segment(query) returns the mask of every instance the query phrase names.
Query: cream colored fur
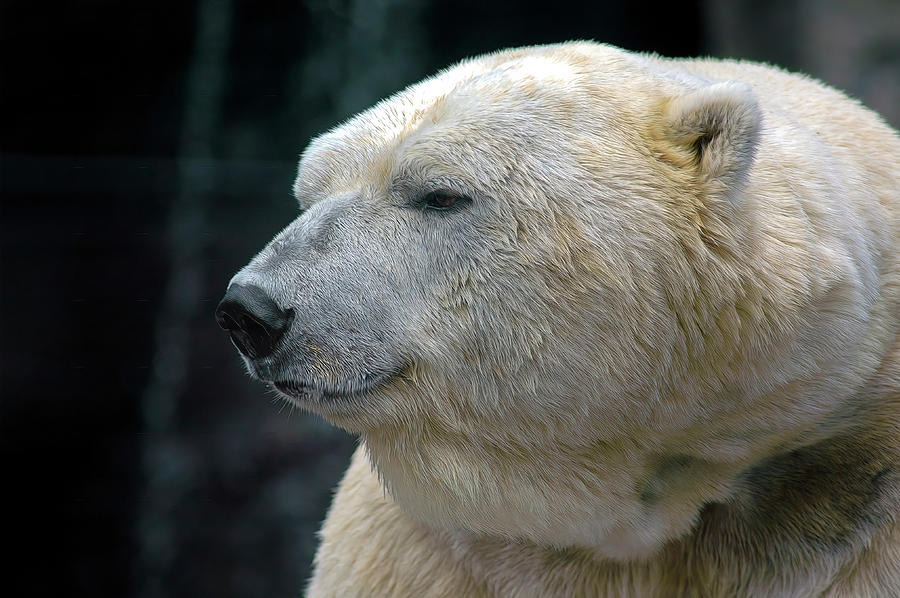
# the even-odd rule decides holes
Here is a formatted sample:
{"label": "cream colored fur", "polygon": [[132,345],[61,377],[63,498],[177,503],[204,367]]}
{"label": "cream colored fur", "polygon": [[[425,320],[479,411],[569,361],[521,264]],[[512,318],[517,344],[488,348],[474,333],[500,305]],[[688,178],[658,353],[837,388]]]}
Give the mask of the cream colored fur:
{"label": "cream colored fur", "polygon": [[[473,208],[421,231],[421,250],[441,254],[416,277],[443,281],[409,295],[424,306],[402,332],[410,367],[364,401],[303,405],[360,436],[362,441],[325,521],[309,597],[396,596],[899,596],[900,575],[900,139],[879,118],[843,95],[807,78],[753,63],[706,60],[670,60],[585,42],[505,51],[466,61],[389,99],[312,142],[301,161],[295,193],[307,207],[359,191],[385,206],[425,186],[450,188],[473,196]],[[465,227],[465,237],[447,237],[452,226]]]}

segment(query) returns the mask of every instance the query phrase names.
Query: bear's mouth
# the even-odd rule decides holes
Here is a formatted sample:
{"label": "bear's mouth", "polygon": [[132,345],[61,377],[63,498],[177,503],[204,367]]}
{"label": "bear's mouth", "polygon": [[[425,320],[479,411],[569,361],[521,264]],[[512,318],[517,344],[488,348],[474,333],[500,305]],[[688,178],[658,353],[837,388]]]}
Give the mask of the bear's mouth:
{"label": "bear's mouth", "polygon": [[399,375],[399,371],[384,373],[366,374],[363,378],[346,382],[339,385],[327,385],[295,380],[276,380],[270,383],[277,391],[299,402],[308,403],[326,403],[355,398],[364,395],[384,386],[394,378]]}
{"label": "bear's mouth", "polygon": [[294,399],[302,401],[310,401],[323,400],[325,393],[318,389],[312,386],[306,385],[296,381],[289,380],[287,381],[275,381],[271,383],[276,390]]}

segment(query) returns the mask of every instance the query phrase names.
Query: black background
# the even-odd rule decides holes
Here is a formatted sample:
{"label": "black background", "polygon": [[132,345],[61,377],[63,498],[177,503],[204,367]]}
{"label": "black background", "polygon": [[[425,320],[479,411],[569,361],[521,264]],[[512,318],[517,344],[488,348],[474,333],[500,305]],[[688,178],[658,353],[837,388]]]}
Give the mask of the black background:
{"label": "black background", "polygon": [[[668,55],[730,54],[807,70],[830,61],[810,61],[828,52],[798,43],[799,3],[725,2],[733,11],[712,10],[702,2],[483,2],[350,1],[264,2],[229,1],[39,3],[16,0],[0,4],[2,47],[2,160],[0,210],[0,348],[0,440],[3,458],[4,540],[5,595],[178,596],[296,596],[307,578],[319,524],[355,440],[315,418],[289,410],[246,376],[234,349],[215,324],[211,313],[229,278],[297,213],[290,192],[296,157],[310,138],[385,96],[464,57],[508,46],[586,38]],[[880,68],[897,60],[897,48],[890,45],[869,61]],[[875,86],[874,103],[891,92]],[[853,92],[865,95],[869,78]]]}

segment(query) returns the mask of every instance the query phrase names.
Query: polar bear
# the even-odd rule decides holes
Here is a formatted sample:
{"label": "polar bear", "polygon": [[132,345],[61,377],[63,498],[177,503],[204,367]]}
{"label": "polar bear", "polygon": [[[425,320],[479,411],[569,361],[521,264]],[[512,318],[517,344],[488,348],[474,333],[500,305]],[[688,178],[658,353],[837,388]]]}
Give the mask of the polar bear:
{"label": "polar bear", "polygon": [[514,597],[560,596],[898,596],[900,586],[900,138],[873,113],[817,81],[762,65],[734,61],[665,59],[590,42],[508,50],[467,60],[403,91],[314,140],[302,156],[294,189],[302,213],[234,277],[216,314],[252,372],[298,405],[358,435],[361,440],[322,529],[309,596]]}

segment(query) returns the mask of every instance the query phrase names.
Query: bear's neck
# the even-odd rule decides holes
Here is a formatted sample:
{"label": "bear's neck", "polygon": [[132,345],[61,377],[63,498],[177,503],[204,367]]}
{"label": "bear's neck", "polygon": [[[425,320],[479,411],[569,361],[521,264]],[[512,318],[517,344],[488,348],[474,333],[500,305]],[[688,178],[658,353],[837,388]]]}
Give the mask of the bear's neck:
{"label": "bear's neck", "polygon": [[897,442],[900,421],[896,417],[890,426],[847,428],[841,434],[809,446],[768,458],[737,477],[731,497],[727,500],[705,506],[692,536],[693,550],[702,550],[700,542],[710,542],[721,558],[729,550],[736,558],[754,557],[761,566],[775,554],[808,555],[858,552],[872,536],[874,530],[894,519],[900,504],[900,475]]}
{"label": "bear's neck", "polygon": [[894,380],[870,387],[851,408],[855,413],[834,414],[842,425],[831,433],[820,433],[815,441],[751,464],[717,463],[682,455],[662,455],[630,445],[540,446],[498,448],[473,438],[403,433],[396,429],[363,433],[371,461],[389,493],[407,513],[435,528],[500,539],[524,541],[538,546],[584,548],[601,558],[620,562],[643,561],[672,551],[704,554],[713,560],[731,551],[737,561],[752,549],[762,566],[775,553],[810,555],[859,550],[872,530],[900,511],[898,435],[900,428],[900,397],[893,394]]}
{"label": "bear's neck", "polygon": [[900,587],[900,527],[896,521],[900,506],[900,481],[897,468],[896,427],[893,436],[859,429],[767,460],[738,476],[733,497],[704,506],[689,533],[664,545],[649,558],[622,561],[609,558],[607,549],[592,547],[553,547],[457,532],[452,539],[468,560],[467,565],[491,587],[532,587],[533,595],[690,596],[870,596],[874,584],[886,589]]}
{"label": "bear's neck", "polygon": [[363,433],[369,457],[385,488],[405,512],[433,528],[529,542],[540,546],[592,547],[608,558],[623,561],[649,557],[667,542],[688,533],[704,503],[725,499],[729,492],[728,481],[737,476],[739,465],[730,462],[724,465],[682,456],[662,457],[652,447],[626,438],[619,442],[580,442],[572,445],[559,438],[525,445],[509,442],[498,443],[474,436],[460,438],[450,434],[436,434],[433,429],[427,434],[396,430]]}

